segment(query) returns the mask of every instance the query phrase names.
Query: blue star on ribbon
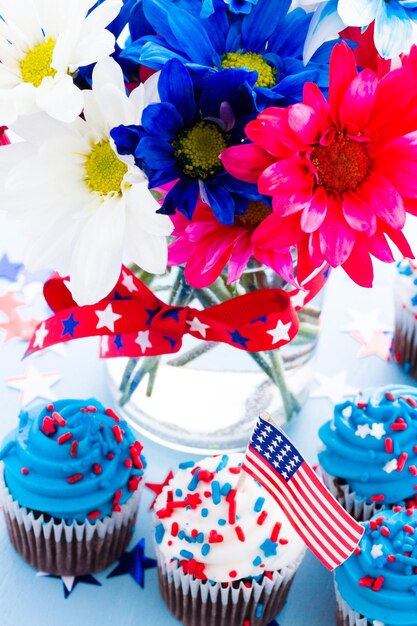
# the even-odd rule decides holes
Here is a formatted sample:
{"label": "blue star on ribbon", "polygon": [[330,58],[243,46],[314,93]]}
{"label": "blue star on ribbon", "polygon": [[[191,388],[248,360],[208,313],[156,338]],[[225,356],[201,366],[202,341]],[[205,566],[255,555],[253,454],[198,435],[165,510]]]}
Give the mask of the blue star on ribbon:
{"label": "blue star on ribbon", "polygon": [[7,255],[8,254],[4,254],[0,261],[0,277],[6,279],[11,282],[16,281],[18,275],[25,266],[21,263],[11,263]]}
{"label": "blue star on ribbon", "polygon": [[114,297],[113,295],[114,300],[118,301],[125,300],[129,300],[131,299],[130,296],[123,296],[116,290],[114,293]]}
{"label": "blue star on ribbon", "polygon": [[329,275],[330,271],[330,266],[329,264],[323,274],[324,278],[327,279]]}
{"label": "blue star on ribbon", "polygon": [[68,334],[72,337],[74,337],[74,331],[76,327],[77,326],[78,326],[80,322],[75,320],[74,315],[72,312],[67,320],[62,320],[63,327],[62,336]]}
{"label": "blue star on ribbon", "polygon": [[174,319],[178,322],[179,320],[179,314],[181,309],[170,309],[162,314],[162,318],[167,319],[165,318],[170,318],[170,317]]}
{"label": "blue star on ribbon", "polygon": [[116,336],[114,340],[114,344],[119,351],[123,347],[122,334],[121,336],[120,334]]}
{"label": "blue star on ribbon", "polygon": [[265,315],[262,316],[257,318],[251,321],[251,324],[256,324],[254,323],[261,322],[266,323],[267,321],[267,316]]}
{"label": "blue star on ribbon", "polygon": [[153,319],[161,309],[157,308],[155,309],[145,309],[145,310],[148,315],[148,320],[146,321],[146,325],[150,325],[152,323]]}
{"label": "blue star on ribbon", "polygon": [[48,578],[52,578],[61,580],[63,585],[63,590],[65,599],[67,599],[73,592],[78,584],[82,583],[85,584],[97,586],[102,586],[102,584],[93,576],[89,574],[87,575],[72,577],[63,577],[55,575],[40,572],[36,575],[40,576],[44,576]]}
{"label": "blue star on ribbon", "polygon": [[238,330],[232,331],[234,332],[228,331],[229,335],[230,334],[232,342],[240,345],[245,349],[246,349],[246,345],[250,340],[250,338],[245,338],[247,337],[242,336]]}
{"label": "blue star on ribbon", "polygon": [[171,345],[172,349],[176,347],[175,346],[177,342],[178,341],[168,336],[164,336],[164,340],[165,338]]}
{"label": "blue star on ribbon", "polygon": [[124,553],[120,558],[117,566],[108,574],[107,578],[117,577],[126,574],[130,574],[137,584],[143,588],[144,588],[144,574],[145,570],[156,567],[157,563],[156,560],[147,557],[144,552],[145,550],[145,540],[143,537],[132,551]]}

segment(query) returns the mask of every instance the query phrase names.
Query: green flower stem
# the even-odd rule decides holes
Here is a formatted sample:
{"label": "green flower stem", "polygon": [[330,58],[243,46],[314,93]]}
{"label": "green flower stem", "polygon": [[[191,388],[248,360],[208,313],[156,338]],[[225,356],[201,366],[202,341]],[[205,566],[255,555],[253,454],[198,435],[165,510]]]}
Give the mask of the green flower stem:
{"label": "green flower stem", "polygon": [[180,356],[170,360],[168,363],[171,366],[177,367],[181,367],[186,365],[207,352],[219,344],[217,342],[209,341],[201,343]]}
{"label": "green flower stem", "polygon": [[289,421],[293,414],[300,409],[299,403],[289,389],[286,380],[283,360],[278,350],[271,350],[269,353],[269,357],[271,362],[274,379],[274,381],[280,392],[282,398],[286,421]]}

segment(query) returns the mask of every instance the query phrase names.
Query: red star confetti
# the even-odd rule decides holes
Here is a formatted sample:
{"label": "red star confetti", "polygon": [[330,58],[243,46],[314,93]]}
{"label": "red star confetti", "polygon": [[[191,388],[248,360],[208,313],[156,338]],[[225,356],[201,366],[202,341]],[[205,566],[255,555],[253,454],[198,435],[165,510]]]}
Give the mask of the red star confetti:
{"label": "red star confetti", "polygon": [[22,318],[17,309],[25,305],[25,301],[17,298],[14,292],[8,292],[0,297],[0,310],[7,319],[1,322],[0,323],[0,327],[4,332],[2,338],[2,342],[5,343],[15,338],[22,339],[26,341],[29,341],[34,332],[39,320],[32,319],[26,320]]}
{"label": "red star confetti", "polygon": [[19,400],[20,405],[23,407],[29,404],[35,399],[54,400],[57,398],[56,394],[52,391],[51,387],[59,381],[62,377],[57,373],[42,373],[32,364],[30,364],[24,375],[17,376],[6,379],[7,386],[20,391]]}
{"label": "red star confetti", "polygon": [[377,332],[374,333],[369,341],[364,341],[360,333],[353,332],[352,337],[362,344],[357,354],[357,358],[365,358],[369,356],[375,356],[385,361],[390,361],[390,350],[392,339],[391,333]]}
{"label": "red star confetti", "polygon": [[172,479],[174,475],[172,471],[172,469],[168,474],[165,479],[162,483],[144,483],[147,488],[155,493],[155,497],[152,503],[149,508],[151,510],[153,509],[155,504],[156,500],[162,491],[165,486],[167,486],[171,479]]}

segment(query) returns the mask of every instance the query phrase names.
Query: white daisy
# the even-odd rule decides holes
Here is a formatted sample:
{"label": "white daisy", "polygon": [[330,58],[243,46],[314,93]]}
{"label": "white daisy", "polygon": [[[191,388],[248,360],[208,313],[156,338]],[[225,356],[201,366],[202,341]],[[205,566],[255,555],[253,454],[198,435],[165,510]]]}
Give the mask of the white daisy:
{"label": "white daisy", "polygon": [[106,28],[117,16],[123,4],[122,0],[106,0],[89,13],[98,0],[0,0],[0,125],[11,125],[18,116],[43,111],[60,121],[71,122],[81,113],[83,106],[83,95],[73,82],[73,77],[79,69],[111,55],[114,50],[115,38]]}
{"label": "white daisy", "polygon": [[13,128],[26,142],[4,147],[0,150],[0,178],[4,178],[3,205],[12,217],[20,218],[29,236],[25,260],[31,271],[44,267],[53,267],[63,276],[70,275],[70,288],[75,299],[80,304],[89,304],[97,302],[111,291],[118,279],[124,250],[128,258],[150,273],[163,273],[167,262],[167,237],[172,231],[172,223],[168,216],[155,213],[161,207],[149,191],[146,176],[133,162],[126,162],[118,155],[109,131],[117,125],[140,124],[143,109],[149,102],[147,88],[154,92],[155,77],[151,78],[150,83],[138,87],[127,97],[120,67],[112,58],[99,61],[93,72],[93,89],[85,94],[84,119],[79,118],[70,125],[56,121],[44,114],[21,118]]}

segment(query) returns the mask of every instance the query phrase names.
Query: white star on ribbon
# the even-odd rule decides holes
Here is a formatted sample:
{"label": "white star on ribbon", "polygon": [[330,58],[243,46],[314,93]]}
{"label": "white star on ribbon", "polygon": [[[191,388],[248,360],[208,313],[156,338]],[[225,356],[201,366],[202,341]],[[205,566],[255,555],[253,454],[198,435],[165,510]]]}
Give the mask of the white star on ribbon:
{"label": "white star on ribbon", "polygon": [[273,345],[283,340],[287,341],[290,339],[289,334],[289,330],[292,325],[292,321],[286,324],[283,324],[282,320],[278,320],[277,326],[273,329],[266,331],[267,333],[271,335],[272,339],[272,343]]}
{"label": "white star on ribbon", "polygon": [[122,271],[123,281],[122,279],[121,284],[131,293],[139,290],[137,287],[134,283],[133,277],[129,274],[125,273],[127,272]]}
{"label": "white star on ribbon", "polygon": [[203,338],[206,338],[206,330],[210,328],[210,326],[201,322],[197,317],[194,317],[192,321],[186,320],[188,321],[186,323],[190,326],[189,331],[192,332],[196,332],[200,333]]}
{"label": "white star on ribbon", "polygon": [[300,289],[293,297],[290,293],[291,301],[294,307],[302,308],[304,305],[305,300],[309,292],[310,291]]}
{"label": "white star on ribbon", "polygon": [[38,348],[37,347],[42,349],[46,337],[49,333],[49,332],[46,328],[45,323],[42,323],[40,327],[35,331],[35,340],[33,344],[33,348]]}
{"label": "white star on ribbon", "polygon": [[145,330],[147,331],[139,331],[137,336],[135,340],[135,343],[139,345],[141,349],[142,353],[145,353],[147,348],[151,348],[153,346],[152,345],[149,339],[149,330]]}
{"label": "white star on ribbon", "polygon": [[103,355],[107,354],[109,351],[109,336],[106,335],[101,338],[101,351]]}
{"label": "white star on ribbon", "polygon": [[12,388],[20,391],[19,401],[22,406],[26,406],[36,399],[52,400],[56,400],[57,396],[50,388],[62,378],[58,373],[42,373],[31,363],[24,375],[13,377],[6,379],[7,385]]}
{"label": "white star on ribbon", "polygon": [[114,313],[113,309],[111,304],[108,304],[104,311],[96,310],[95,313],[98,318],[98,322],[96,328],[98,329],[103,328],[107,328],[112,332],[114,332],[114,326],[115,322],[121,318],[122,316],[119,314]]}

